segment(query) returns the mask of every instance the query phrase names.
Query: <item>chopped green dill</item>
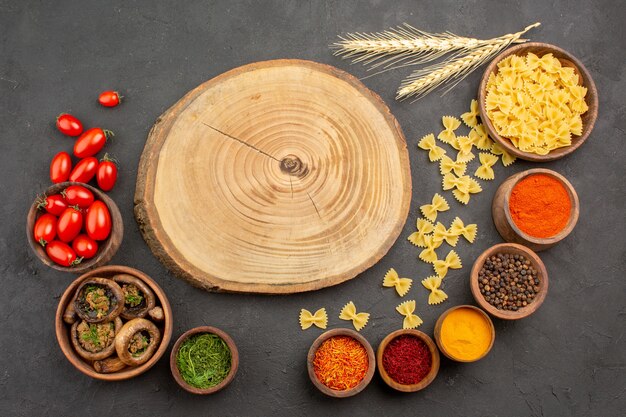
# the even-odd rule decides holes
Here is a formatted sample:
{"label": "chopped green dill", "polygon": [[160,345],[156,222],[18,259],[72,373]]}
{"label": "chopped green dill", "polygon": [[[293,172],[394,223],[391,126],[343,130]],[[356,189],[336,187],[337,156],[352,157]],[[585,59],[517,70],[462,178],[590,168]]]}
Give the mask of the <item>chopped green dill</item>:
{"label": "chopped green dill", "polygon": [[99,339],[97,325],[93,324],[89,324],[89,332],[86,332],[81,335],[81,338],[85,341],[89,341],[95,345],[95,346],[100,347],[101,343]]}
{"label": "chopped green dill", "polygon": [[134,307],[138,305],[143,301],[143,297],[141,295],[128,293],[125,297],[125,303],[130,305],[130,306]]}
{"label": "chopped green dill", "polygon": [[176,357],[177,367],[183,379],[192,386],[197,388],[204,389],[216,386],[226,378],[231,368],[231,353],[225,341],[215,334],[206,333],[192,336],[186,339],[181,345]]}

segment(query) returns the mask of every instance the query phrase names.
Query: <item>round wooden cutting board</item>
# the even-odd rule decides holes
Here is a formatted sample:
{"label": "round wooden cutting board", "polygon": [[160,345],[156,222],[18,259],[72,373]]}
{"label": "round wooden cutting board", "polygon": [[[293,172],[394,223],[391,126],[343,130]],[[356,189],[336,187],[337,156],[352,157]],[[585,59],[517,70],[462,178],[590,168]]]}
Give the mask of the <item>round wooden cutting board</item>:
{"label": "round wooden cutting board", "polygon": [[401,129],[382,100],[351,75],[330,66],[299,60],[276,60],[246,65],[222,74],[191,91],[159,118],[150,133],[140,161],[135,199],[135,214],[144,237],[154,254],[174,273],[195,285],[214,291],[269,293],[291,293],[318,289],[351,279],[377,262],[390,248],[398,236],[407,218],[411,195],[411,179],[407,147]]}

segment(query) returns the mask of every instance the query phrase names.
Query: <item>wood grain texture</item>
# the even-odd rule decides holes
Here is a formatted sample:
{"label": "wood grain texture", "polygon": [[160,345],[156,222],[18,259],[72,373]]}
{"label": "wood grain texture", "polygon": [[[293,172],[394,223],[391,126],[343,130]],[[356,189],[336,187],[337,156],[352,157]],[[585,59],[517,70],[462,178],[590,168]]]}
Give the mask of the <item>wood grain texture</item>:
{"label": "wood grain texture", "polygon": [[405,139],[397,122],[380,98],[349,74],[325,65],[301,60],[277,60],[246,65],[222,74],[191,91],[158,119],[149,136],[140,162],[135,200],[135,214],[144,238],[156,256],[177,275],[200,287],[214,291],[269,293],[291,293],[318,289],[351,279],[378,261],[389,249],[399,235],[408,214],[411,192],[410,168]]}
{"label": "wood grain texture", "polygon": [[[481,119],[492,139],[497,142],[509,153],[525,160],[539,162],[545,162],[559,159],[575,151],[588,139],[595,124],[598,114],[598,94],[596,86],[588,70],[578,59],[568,52],[556,46],[539,42],[529,42],[512,47],[505,50],[494,58],[485,70],[480,83],[478,93],[479,109]],[[579,83],[588,89],[585,99],[589,109],[581,117],[583,124],[583,131],[581,136],[572,136],[572,144],[566,147],[555,149],[544,155],[523,151],[514,146],[509,139],[499,135],[486,113],[487,80],[491,73],[497,74],[498,69],[497,64],[503,59],[513,54],[524,56],[530,52],[540,57],[551,52],[560,61],[563,66],[574,68],[579,77]]]}
{"label": "wood grain texture", "polygon": [[[535,168],[515,174],[506,179],[499,187],[494,195],[492,203],[492,217],[497,230],[503,239],[507,242],[518,243],[538,252],[549,248],[555,245],[565,238],[572,232],[578,221],[580,210],[580,205],[578,196],[572,184],[563,176],[555,171],[543,168]],[[514,186],[523,179],[534,174],[542,174],[551,176],[561,182],[567,191],[571,204],[570,216],[567,225],[557,234],[548,238],[540,238],[528,235],[518,228],[513,220],[509,208],[509,204],[511,192]]]}

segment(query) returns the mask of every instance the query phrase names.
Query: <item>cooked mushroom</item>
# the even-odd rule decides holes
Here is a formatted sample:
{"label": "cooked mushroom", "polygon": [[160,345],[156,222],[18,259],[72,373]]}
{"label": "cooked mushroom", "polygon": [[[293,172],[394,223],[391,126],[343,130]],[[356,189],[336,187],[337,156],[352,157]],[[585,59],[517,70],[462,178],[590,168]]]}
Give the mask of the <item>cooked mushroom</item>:
{"label": "cooked mushroom", "polygon": [[85,321],[76,322],[72,325],[71,332],[71,338],[74,348],[79,355],[85,359],[94,361],[103,359],[112,355],[115,351],[115,342],[116,336],[122,328],[122,321],[118,316],[113,322],[99,323],[89,323]]}
{"label": "cooked mushroom", "polygon": [[65,312],[64,310],[63,318],[64,322],[71,325],[75,323],[77,320],[77,316],[76,312],[74,308],[74,304],[75,303],[71,302],[66,306]]}
{"label": "cooked mushroom", "polygon": [[96,372],[105,374],[110,373],[114,373],[120,371],[128,366],[123,362],[116,356],[100,360],[94,361],[93,366]]}
{"label": "cooked mushroom", "polygon": [[148,311],[148,313],[149,317],[153,320],[159,322],[163,321],[165,317],[164,312],[162,307],[158,306]]}
{"label": "cooked mushroom", "polygon": [[153,291],[140,279],[134,276],[127,274],[118,274],[112,278],[122,289],[124,296],[124,307],[120,315],[125,319],[143,318],[147,315],[148,311],[155,307],[156,300]]}
{"label": "cooked mushroom", "polygon": [[123,292],[120,286],[112,280],[104,278],[90,278],[81,283],[77,290],[73,304],[77,315],[83,320],[89,323],[109,322],[119,316],[124,307],[123,296]]}
{"label": "cooked mushroom", "polygon": [[153,322],[142,318],[136,318],[125,323],[115,339],[115,348],[121,361],[130,366],[137,366],[146,362],[155,352],[161,340],[161,335],[159,330]]}

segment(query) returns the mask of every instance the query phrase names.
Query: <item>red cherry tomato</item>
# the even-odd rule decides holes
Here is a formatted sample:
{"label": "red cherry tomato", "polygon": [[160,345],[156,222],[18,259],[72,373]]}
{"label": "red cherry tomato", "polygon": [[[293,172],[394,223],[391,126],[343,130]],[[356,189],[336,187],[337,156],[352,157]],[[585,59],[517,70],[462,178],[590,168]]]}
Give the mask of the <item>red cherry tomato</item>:
{"label": "red cherry tomato", "polygon": [[57,223],[57,235],[60,240],[67,243],[72,241],[81,231],[83,224],[83,215],[81,211],[75,207],[68,207],[60,216]]}
{"label": "red cherry tomato", "polygon": [[106,107],[114,107],[120,104],[122,96],[120,96],[118,92],[114,91],[103,91],[99,96],[98,100],[100,104]]}
{"label": "red cherry tomato", "polygon": [[72,167],[72,163],[70,155],[66,152],[60,152],[53,157],[50,166],[50,178],[53,183],[58,183],[67,181],[70,176],[70,174]]}
{"label": "red cherry tomato", "polygon": [[49,258],[56,263],[62,266],[68,267],[76,265],[80,263],[81,259],[77,259],[76,254],[70,246],[58,240],[54,240],[46,245],[46,252]]}
{"label": "red cherry tomato", "polygon": [[109,211],[106,205],[101,201],[95,201],[89,208],[86,216],[85,217],[85,229],[89,237],[97,241],[105,240],[109,235],[111,231],[111,219]]}
{"label": "red cherry tomato", "polygon": [[74,145],[74,155],[79,158],[86,158],[97,154],[104,146],[108,138],[114,136],[113,132],[108,130],[104,130],[100,128],[93,128],[84,132],[76,141]]}
{"label": "red cherry tomato", "polygon": [[118,173],[118,169],[117,165],[113,159],[109,158],[108,154],[105,154],[99,165],[98,165],[96,177],[98,185],[103,191],[110,191],[114,186],[116,182]]}
{"label": "red cherry tomato", "polygon": [[69,114],[60,114],[56,120],[56,125],[58,130],[62,133],[66,135],[74,137],[80,135],[83,131],[83,126],[81,122],[75,117]]}
{"label": "red cherry tomato", "polygon": [[39,200],[37,207],[39,209],[43,209],[47,212],[55,216],[60,216],[67,207],[67,203],[64,198],[61,194],[54,194],[56,195],[51,195]]}
{"label": "red cherry tomato", "polygon": [[79,161],[74,168],[69,176],[69,180],[73,182],[78,182],[87,183],[92,180],[96,173],[98,169],[98,162],[97,158],[93,157],[88,157]]}
{"label": "red cherry tomato", "polygon": [[46,213],[40,216],[35,223],[34,230],[34,239],[38,242],[45,247],[47,243],[52,241],[56,237],[57,223],[57,218],[51,214]]}
{"label": "red cherry tomato", "polygon": [[65,189],[62,193],[64,197],[66,202],[71,206],[77,206],[84,209],[92,205],[95,199],[92,192],[86,188],[82,186],[78,185],[71,185]]}
{"label": "red cherry tomato", "polygon": [[77,256],[87,259],[93,258],[96,254],[98,249],[98,245],[96,241],[84,234],[79,234],[74,240],[72,244],[72,248],[75,252]]}

